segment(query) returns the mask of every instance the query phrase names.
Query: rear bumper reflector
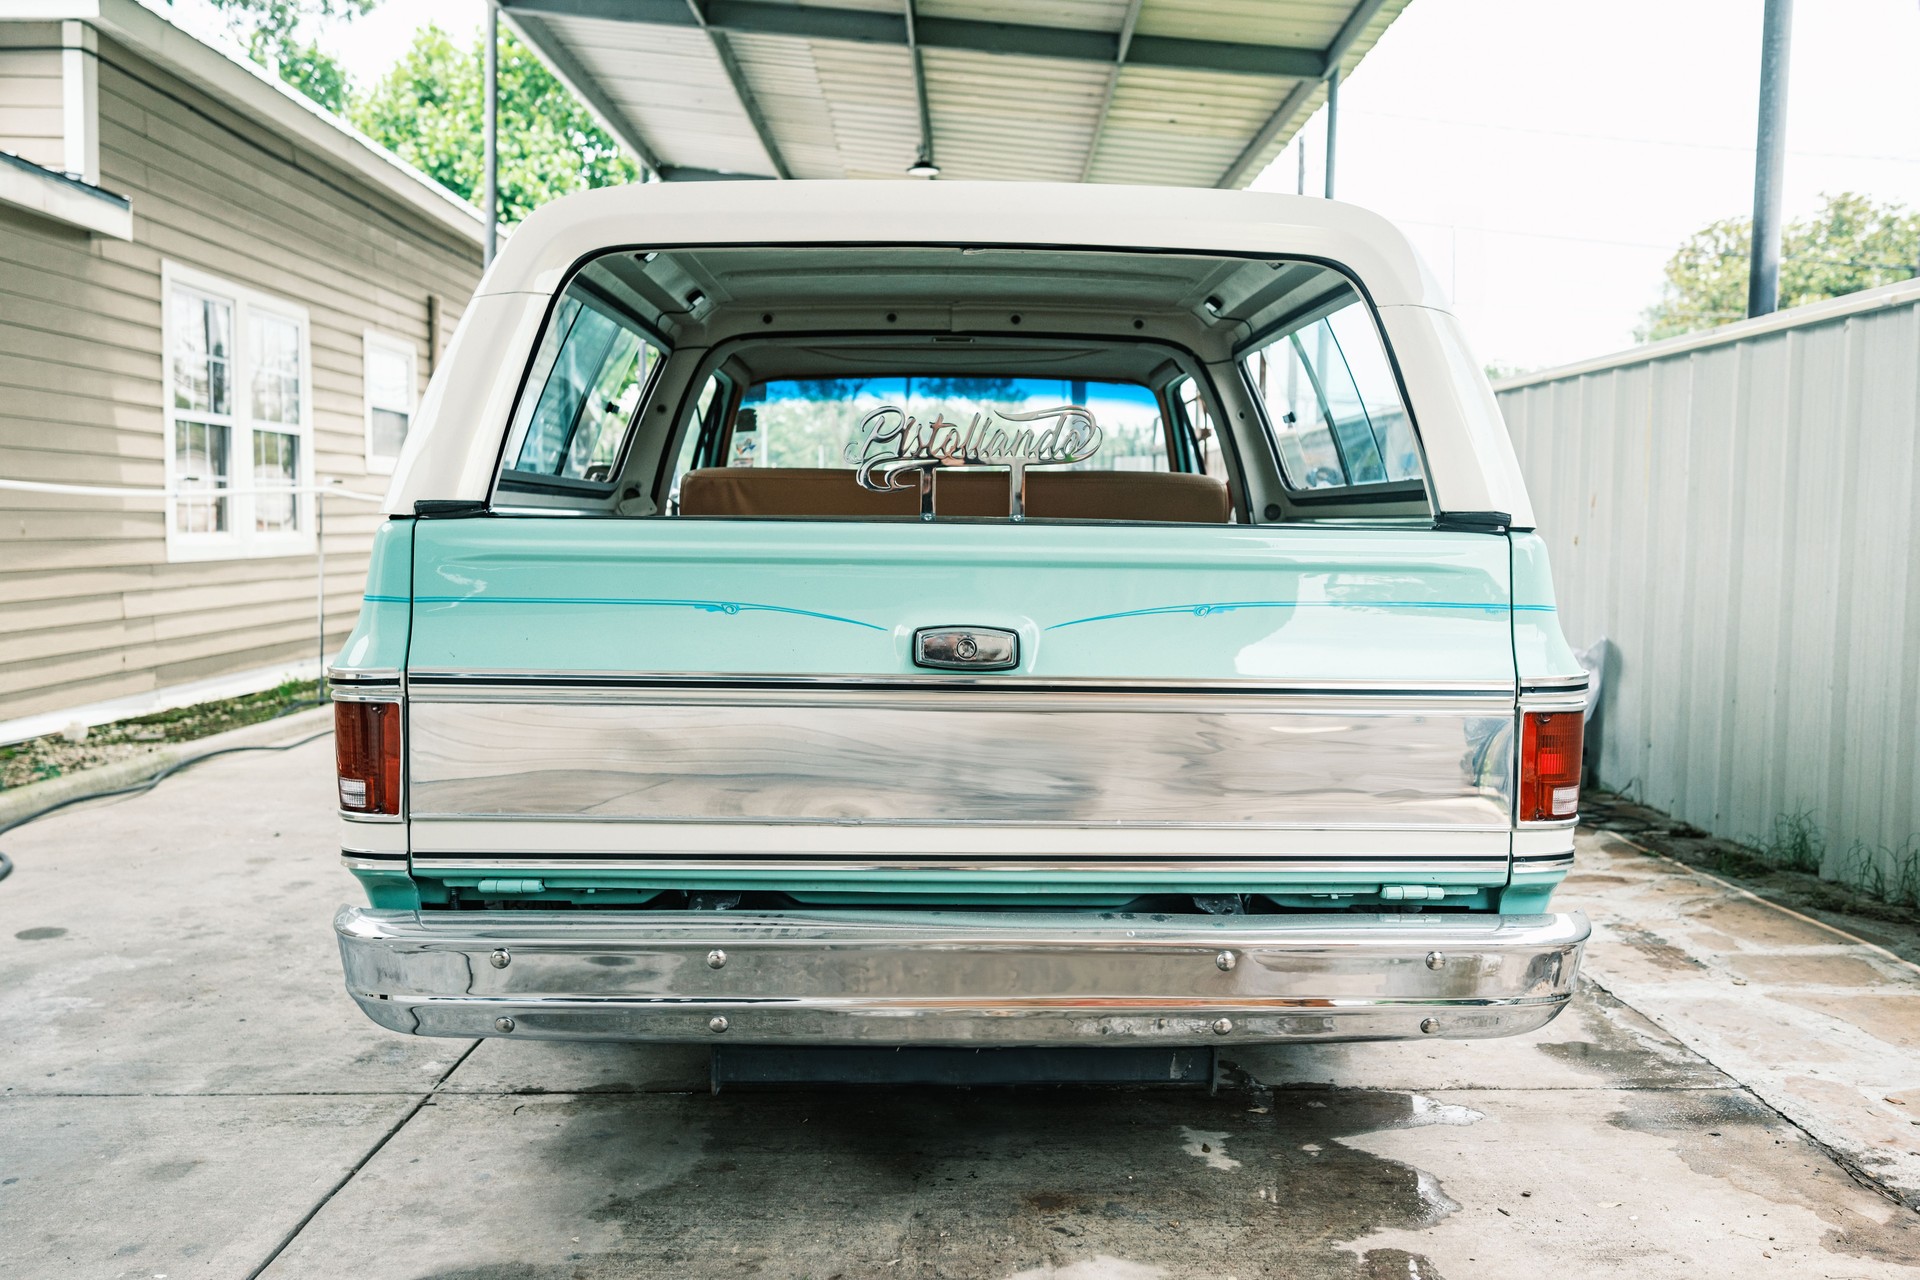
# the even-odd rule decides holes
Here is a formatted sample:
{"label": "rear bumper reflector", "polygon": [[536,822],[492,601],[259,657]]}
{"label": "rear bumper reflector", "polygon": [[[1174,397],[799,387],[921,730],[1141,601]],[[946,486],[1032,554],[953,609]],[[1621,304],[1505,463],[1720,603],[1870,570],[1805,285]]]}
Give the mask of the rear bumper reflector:
{"label": "rear bumper reflector", "polygon": [[772,1044],[1010,1045],[1243,1042],[1494,1037],[1530,1031],[1550,1021],[1570,999],[1589,925],[1580,913],[1530,916],[1306,915],[1282,917],[898,912],[422,912],[343,908],[334,919],[349,992],[371,1019],[394,1031],[424,1035]]}

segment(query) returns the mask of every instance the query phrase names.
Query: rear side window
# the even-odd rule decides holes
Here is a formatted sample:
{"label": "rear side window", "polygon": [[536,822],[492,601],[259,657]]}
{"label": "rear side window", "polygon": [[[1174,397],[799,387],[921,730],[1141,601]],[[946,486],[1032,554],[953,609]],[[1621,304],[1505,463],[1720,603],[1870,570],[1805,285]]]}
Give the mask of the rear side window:
{"label": "rear side window", "polygon": [[633,319],[591,293],[576,287],[561,302],[546,335],[534,373],[539,393],[523,403],[509,445],[507,475],[524,479],[608,483],[612,478],[648,384],[665,353]]}
{"label": "rear side window", "polygon": [[1422,475],[1418,450],[1405,405],[1366,304],[1354,297],[1337,309],[1268,341],[1242,360],[1247,379],[1263,403],[1287,484],[1297,490],[1319,490],[1418,481]]}

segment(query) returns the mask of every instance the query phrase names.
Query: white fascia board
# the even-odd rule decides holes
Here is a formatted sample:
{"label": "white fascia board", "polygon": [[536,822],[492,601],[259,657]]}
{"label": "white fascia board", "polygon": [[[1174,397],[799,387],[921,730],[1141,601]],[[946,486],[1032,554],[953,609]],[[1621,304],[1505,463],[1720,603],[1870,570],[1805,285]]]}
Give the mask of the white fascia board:
{"label": "white fascia board", "polygon": [[283,136],[304,144],[323,157],[398,198],[401,202],[478,246],[483,241],[483,220],[477,209],[236,51],[218,47],[176,26],[159,7],[137,0],[0,0],[0,21],[80,20]]}
{"label": "white fascia board", "polygon": [[130,201],[68,176],[54,172],[8,154],[0,153],[0,203],[100,235],[127,241],[132,240],[132,218]]}

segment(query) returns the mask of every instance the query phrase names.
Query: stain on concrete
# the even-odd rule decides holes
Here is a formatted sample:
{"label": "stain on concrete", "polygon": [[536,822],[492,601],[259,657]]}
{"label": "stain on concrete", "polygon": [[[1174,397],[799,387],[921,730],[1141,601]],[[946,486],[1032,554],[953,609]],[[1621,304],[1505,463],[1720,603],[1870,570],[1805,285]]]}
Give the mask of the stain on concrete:
{"label": "stain on concrete", "polygon": [[[515,1188],[539,1185],[546,1201],[571,1189],[585,1199],[562,1255],[490,1233],[485,1205],[476,1200],[471,1221],[439,1221],[441,1237],[485,1242],[470,1262],[409,1272],[427,1280],[550,1280],[663,1275],[813,1276],[815,1280],[961,1276],[1131,1280],[1135,1277],[1433,1277],[1424,1257],[1377,1250],[1365,1258],[1342,1246],[1383,1229],[1420,1230],[1462,1210],[1435,1174],[1349,1146],[1345,1139],[1386,1129],[1477,1124],[1479,1111],[1421,1094],[1329,1089],[1222,1092],[1051,1088],[1045,1089],[801,1089],[703,1096],[641,1095],[542,1099],[540,1115],[501,1116],[498,1101],[475,1099],[458,1138],[430,1131],[454,1114],[444,1105],[429,1108],[369,1171],[382,1174],[365,1211],[376,1215],[424,1198],[447,1172],[404,1163],[408,1143],[461,1152],[467,1165],[497,1169]],[[325,1233],[310,1229],[301,1244],[323,1249]],[[637,1160],[659,1175],[631,1183]],[[678,1146],[687,1159],[660,1158]]]}
{"label": "stain on concrete", "polygon": [[1827,1252],[1856,1258],[1913,1265],[1920,1264],[1920,1215],[1888,1200],[1867,1203],[1877,1214],[1862,1211],[1859,1185],[1799,1128],[1745,1090],[1702,1090],[1628,1094],[1610,1123],[1619,1129],[1657,1135],[1667,1141],[1690,1169],[1777,1204],[1811,1211],[1830,1228],[1820,1242]]}
{"label": "stain on concrete", "polygon": [[1690,969],[1703,971],[1706,966],[1683,950],[1648,930],[1615,924],[1609,931],[1610,940],[1626,945],[1643,955],[1661,969],[1675,971]]}
{"label": "stain on concrete", "polygon": [[1592,1072],[1619,1087],[1656,1088],[1680,1084],[1715,1086],[1731,1083],[1724,1074],[1596,984],[1583,980],[1582,996],[1560,1017],[1579,1023],[1583,1039],[1538,1042],[1533,1047],[1543,1055],[1579,1069]]}
{"label": "stain on concrete", "polygon": [[1359,1274],[1364,1280],[1442,1280],[1438,1271],[1426,1257],[1397,1249],[1368,1250],[1361,1258]]}
{"label": "stain on concrete", "polygon": [[16,932],[13,936],[19,941],[34,941],[55,939],[65,936],[69,931],[63,927],[33,927]]}

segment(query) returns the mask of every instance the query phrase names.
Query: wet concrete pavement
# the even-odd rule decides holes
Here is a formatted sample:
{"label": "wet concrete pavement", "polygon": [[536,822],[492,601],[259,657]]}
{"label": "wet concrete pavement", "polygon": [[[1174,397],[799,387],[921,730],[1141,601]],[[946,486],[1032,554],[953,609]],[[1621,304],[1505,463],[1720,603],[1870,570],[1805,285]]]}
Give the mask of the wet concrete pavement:
{"label": "wet concrete pavement", "polygon": [[1582,838],[1582,870],[1566,896],[1597,919],[1587,984],[1571,1011],[1538,1033],[1510,1040],[1245,1049],[1219,1093],[1141,1089],[900,1089],[706,1093],[705,1050],[402,1039],[366,1023],[341,991],[328,918],[357,889],[337,864],[323,741],[282,755],[233,757],[171,780],[150,796],[65,813],[5,838],[21,870],[0,887],[0,1276],[782,1277],[1145,1280],[1161,1277],[1920,1276],[1920,1214],[1902,1205],[1920,1149],[1913,1035],[1920,974],[1876,951],[1600,836]]}

